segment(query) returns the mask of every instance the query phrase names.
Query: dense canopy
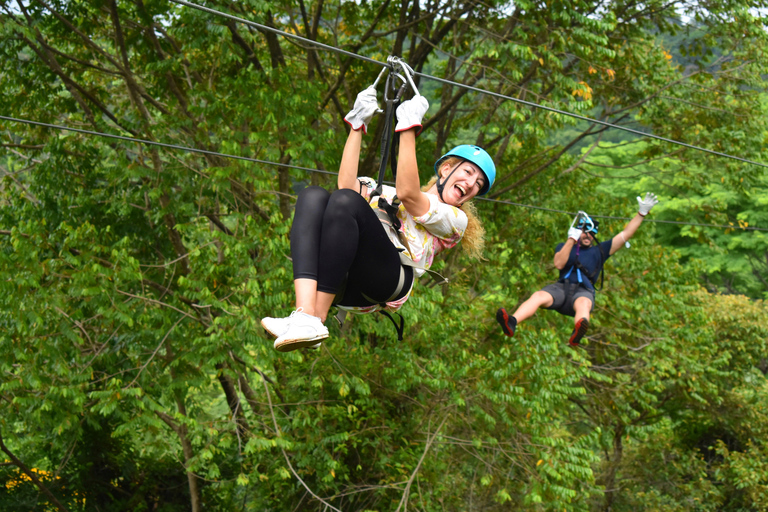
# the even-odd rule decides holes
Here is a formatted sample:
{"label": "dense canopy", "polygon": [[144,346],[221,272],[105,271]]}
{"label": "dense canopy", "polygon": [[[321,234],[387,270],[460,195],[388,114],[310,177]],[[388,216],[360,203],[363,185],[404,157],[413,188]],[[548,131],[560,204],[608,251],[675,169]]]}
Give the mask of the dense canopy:
{"label": "dense canopy", "polygon": [[[687,2],[432,0],[205,1],[211,9],[258,23],[253,25],[167,0],[0,0],[0,253],[0,509],[6,511],[461,510],[742,511],[768,509],[768,308],[768,183],[766,168],[641,136],[642,132],[766,164],[768,44],[764,0]],[[435,265],[452,283],[444,288],[421,281],[407,305],[405,340],[398,342],[390,323],[378,315],[356,316],[318,349],[278,354],[258,323],[263,316],[287,315],[293,308],[289,231],[296,192],[311,182],[332,189],[347,131],[343,118],[358,92],[372,83],[382,67],[347,54],[318,48],[263,28],[270,27],[380,62],[399,55],[416,71],[418,88],[431,104],[417,148],[422,179],[429,179],[434,160],[458,143],[484,146],[497,162],[498,178],[488,200],[476,202],[488,243],[482,261],[452,249]],[[626,250],[609,260],[588,337],[579,351],[567,347],[572,319],[543,311],[508,339],[492,317],[501,304],[510,309],[557,276],[551,259],[577,209],[601,216],[602,237],[618,232],[637,209],[636,196],[650,190],[661,200]],[[209,151],[200,153],[11,121],[8,117]],[[375,119],[365,140],[363,173],[376,173],[382,124]],[[513,101],[501,95],[633,129],[635,134]]]}

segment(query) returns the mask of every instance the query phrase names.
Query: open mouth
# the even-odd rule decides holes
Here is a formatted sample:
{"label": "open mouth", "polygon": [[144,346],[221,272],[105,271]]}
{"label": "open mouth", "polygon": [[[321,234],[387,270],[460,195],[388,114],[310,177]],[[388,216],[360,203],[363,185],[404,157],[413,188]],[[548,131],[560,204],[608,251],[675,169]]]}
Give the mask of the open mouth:
{"label": "open mouth", "polygon": [[466,191],[464,188],[457,184],[456,186],[455,184],[455,188],[459,190],[460,194],[463,198],[464,195],[466,195]]}

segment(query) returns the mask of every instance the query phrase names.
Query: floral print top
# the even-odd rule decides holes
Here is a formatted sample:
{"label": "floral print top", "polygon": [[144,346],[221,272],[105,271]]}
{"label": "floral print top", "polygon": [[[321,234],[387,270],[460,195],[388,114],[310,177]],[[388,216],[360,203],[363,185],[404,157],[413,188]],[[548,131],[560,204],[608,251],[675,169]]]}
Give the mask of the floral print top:
{"label": "floral print top", "polygon": [[[427,194],[430,204],[428,211],[419,217],[415,217],[408,213],[404,205],[400,204],[397,215],[401,223],[400,229],[409,246],[405,248],[400,239],[392,229],[387,228],[389,238],[396,247],[405,249],[403,254],[414,261],[414,277],[420,277],[430,268],[437,254],[458,244],[462,238],[467,227],[468,219],[465,212],[458,208],[444,203],[434,194]],[[371,193],[376,187],[376,182],[369,178],[359,178],[363,185],[361,193],[373,208],[378,208],[378,196],[371,198]],[[366,307],[345,307],[342,309],[356,313],[368,313],[383,309],[379,304]],[[388,302],[385,309],[389,311],[396,311],[406,302],[413,288],[400,300]],[[395,187],[383,185],[381,197],[391,203],[396,194]]]}

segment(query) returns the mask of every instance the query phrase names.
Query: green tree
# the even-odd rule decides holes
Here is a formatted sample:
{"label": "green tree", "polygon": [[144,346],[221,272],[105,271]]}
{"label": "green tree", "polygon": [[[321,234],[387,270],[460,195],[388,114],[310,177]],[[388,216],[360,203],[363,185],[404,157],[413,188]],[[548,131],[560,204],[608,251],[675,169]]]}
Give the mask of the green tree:
{"label": "green tree", "polygon": [[[763,302],[708,295],[696,281],[707,266],[653,242],[662,229],[644,225],[632,248],[611,261],[586,351],[566,347],[567,321],[554,314],[539,314],[511,343],[500,336],[491,313],[501,304],[523,299],[552,275],[551,252],[570,221],[560,214],[491,203],[478,205],[488,233],[487,260],[477,263],[454,250],[436,265],[454,282],[447,290],[420,284],[406,309],[407,340],[398,344],[388,323],[373,317],[356,317],[318,350],[278,355],[257,324],[262,316],[292,309],[289,233],[293,194],[308,182],[333,187],[333,179],[291,167],[335,170],[346,131],[342,119],[358,91],[372,83],[380,69],[345,55],[327,53],[264,30],[173,3],[141,0],[0,2],[0,112],[9,116],[265,160],[269,165],[3,121],[0,164],[0,429],[3,457],[0,504],[10,510],[284,510],[336,508],[340,510],[564,510],[695,509],[699,506],[764,507],[765,468],[762,418],[766,312]],[[760,2],[689,4],[613,2],[374,2],[206,2],[206,6],[382,61],[400,54],[416,71],[738,154],[760,154],[764,128],[757,92],[766,63],[763,22],[748,13]],[[720,178],[702,170],[723,161],[647,141],[633,151],[595,149],[604,128],[578,125],[570,118],[424,78],[417,83],[432,105],[418,148],[424,179],[431,174],[434,158],[459,141],[484,145],[500,164],[495,198],[624,217],[632,212],[633,195],[650,184],[636,180],[621,189],[587,173],[588,156],[664,161],[655,177],[672,172],[677,197],[692,197]],[[662,37],[686,30],[672,19],[682,13],[697,23],[685,51],[702,68],[692,72],[673,63]],[[728,163],[722,193],[737,190],[742,176],[756,187],[762,175],[751,166]],[[374,123],[362,169],[375,170],[381,123]],[[677,464],[660,473],[643,472],[663,456]],[[697,54],[698,49],[718,48],[720,60]],[[738,215],[734,199],[718,215]],[[585,157],[570,150],[588,141]],[[606,222],[604,231],[619,230],[620,222]]]}

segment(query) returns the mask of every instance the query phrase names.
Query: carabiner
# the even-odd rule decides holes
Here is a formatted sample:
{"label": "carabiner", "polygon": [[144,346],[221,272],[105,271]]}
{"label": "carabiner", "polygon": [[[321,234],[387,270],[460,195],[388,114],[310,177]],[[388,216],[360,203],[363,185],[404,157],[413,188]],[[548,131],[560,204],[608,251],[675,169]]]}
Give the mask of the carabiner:
{"label": "carabiner", "polygon": [[[395,71],[391,71],[387,77],[384,94],[384,101],[391,101],[393,100],[397,102],[402,96],[404,92],[407,82],[405,78]],[[404,83],[397,90],[397,84],[394,78],[399,78]],[[390,86],[393,92],[397,91],[394,98],[389,98],[388,94],[390,91]]]}
{"label": "carabiner", "polygon": [[578,221],[581,217],[586,216],[586,212],[582,211],[578,211],[576,216],[574,218],[570,226],[570,228],[572,228],[576,225]]}
{"label": "carabiner", "polygon": [[395,56],[388,56],[387,62],[391,64],[400,66],[405,76],[415,95],[419,96],[420,94],[412,78],[412,75],[415,74],[414,70],[400,58]]}
{"label": "carabiner", "polygon": [[591,218],[586,212],[582,211],[578,211],[578,212],[572,223],[570,227],[572,228],[579,223],[580,219],[585,219],[585,226],[581,228],[584,232],[591,231],[594,227],[594,223]]}
{"label": "carabiner", "polygon": [[420,95],[420,94],[412,78],[415,73],[413,69],[406,63],[400,59],[400,63],[404,73],[411,87],[416,95]]}

